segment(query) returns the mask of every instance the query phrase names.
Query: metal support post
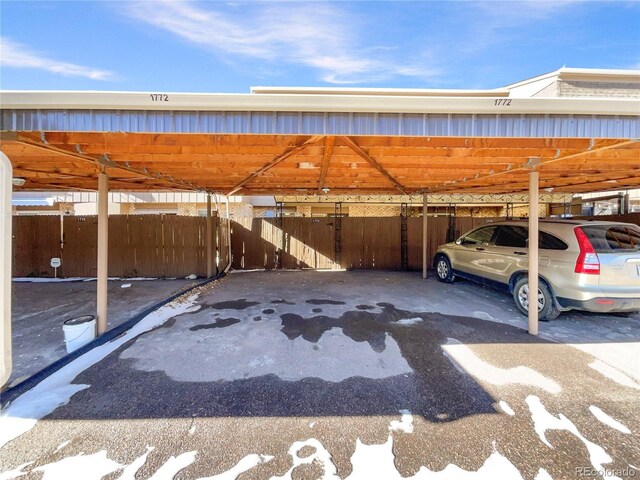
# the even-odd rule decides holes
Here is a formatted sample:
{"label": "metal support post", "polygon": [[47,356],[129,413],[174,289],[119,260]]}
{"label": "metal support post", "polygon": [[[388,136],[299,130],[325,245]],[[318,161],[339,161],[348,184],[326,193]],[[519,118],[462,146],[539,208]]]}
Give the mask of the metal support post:
{"label": "metal support post", "polygon": [[408,227],[409,205],[405,203],[401,203],[401,233],[400,231],[401,238],[401,266],[402,270],[408,270]]}
{"label": "metal support post", "polygon": [[538,335],[538,286],[539,280],[538,276],[539,258],[538,238],[539,236],[538,208],[539,188],[539,172],[533,171],[529,173],[529,211],[528,234],[528,285],[529,291],[528,330],[531,335]]}
{"label": "metal support post", "polygon": [[8,381],[12,371],[12,332],[11,299],[12,255],[12,204],[13,174],[12,165],[9,159],[4,153],[0,151],[0,283],[0,374],[0,388]]}
{"label": "metal support post", "polygon": [[211,278],[213,275],[213,238],[212,215],[212,202],[211,195],[210,192],[207,196],[206,225],[206,274],[207,278]]}
{"label": "metal support post", "polygon": [[427,279],[428,253],[428,201],[427,194],[424,194],[423,197],[423,250],[423,256],[422,275],[423,279]]}
{"label": "metal support post", "polygon": [[98,176],[98,228],[97,251],[97,332],[99,336],[107,331],[108,315],[107,311],[108,269],[108,176],[104,169]]}

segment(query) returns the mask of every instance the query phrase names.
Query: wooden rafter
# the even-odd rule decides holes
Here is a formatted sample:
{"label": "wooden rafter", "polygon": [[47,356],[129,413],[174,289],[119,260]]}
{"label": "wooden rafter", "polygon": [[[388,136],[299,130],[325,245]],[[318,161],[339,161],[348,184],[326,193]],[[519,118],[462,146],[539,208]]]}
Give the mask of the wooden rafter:
{"label": "wooden rafter", "polygon": [[330,160],[332,155],[335,142],[335,137],[331,136],[327,136],[325,139],[325,144],[323,153],[323,157],[320,176],[317,189],[317,193],[320,194],[324,185],[329,166]]}
{"label": "wooden rafter", "polygon": [[116,162],[107,159],[94,157],[83,153],[71,151],[67,149],[58,147],[48,144],[39,143],[26,136],[18,135],[15,141],[17,143],[52,152],[54,152],[72,157],[77,158],[86,162],[91,162],[96,166],[116,169],[147,178],[169,184],[173,186],[178,186],[184,190],[203,190],[203,187],[194,186],[172,179],[167,178],[163,175],[154,175],[150,173],[121,165]]}
{"label": "wooden rafter", "polygon": [[355,142],[352,138],[348,137],[341,137],[354,152],[369,163],[372,166],[394,185],[395,189],[404,195],[406,191],[403,185],[401,184],[391,175],[373,158]]}
{"label": "wooden rafter", "polygon": [[244,187],[248,183],[255,178],[261,175],[286,159],[302,150],[311,144],[316,142],[323,137],[317,136],[308,138],[300,144],[288,147],[287,150],[273,159],[258,170],[252,173],[237,184],[227,193],[228,196],[234,194]]}
{"label": "wooden rafter", "polygon": [[[609,150],[632,145],[640,143],[638,140],[629,140],[611,144],[605,145],[598,147],[585,150],[581,152],[549,159],[540,162],[537,167],[545,166],[554,163],[574,159],[598,152]],[[505,169],[494,173],[457,181],[453,184],[445,184],[429,189],[429,193],[435,193],[458,189],[462,184],[475,182],[477,181],[513,173],[519,171],[529,170],[530,166],[517,166],[519,167]]]}

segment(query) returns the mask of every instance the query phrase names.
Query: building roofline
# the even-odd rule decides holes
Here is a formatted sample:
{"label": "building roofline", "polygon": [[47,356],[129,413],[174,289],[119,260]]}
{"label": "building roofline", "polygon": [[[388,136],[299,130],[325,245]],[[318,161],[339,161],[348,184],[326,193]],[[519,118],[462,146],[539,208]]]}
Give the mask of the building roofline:
{"label": "building roofline", "polygon": [[425,89],[403,88],[363,88],[341,87],[284,87],[254,86],[250,88],[252,94],[263,95],[281,94],[296,95],[301,94],[312,95],[353,95],[376,96],[399,96],[422,97],[507,97],[510,91],[506,88],[488,89]]}
{"label": "building roofline", "polygon": [[555,77],[562,79],[602,80],[615,81],[631,81],[640,82],[640,70],[624,69],[604,69],[574,68],[562,67],[562,68],[513,83],[501,88],[509,90],[531,83]]}
{"label": "building roofline", "polygon": [[466,97],[420,96],[297,94],[271,94],[267,95],[239,94],[123,92],[74,91],[0,91],[0,104],[3,110],[91,110],[160,111],[279,112],[397,113],[480,114],[524,114],[629,115],[638,116],[640,109],[640,99],[620,98],[538,98]]}

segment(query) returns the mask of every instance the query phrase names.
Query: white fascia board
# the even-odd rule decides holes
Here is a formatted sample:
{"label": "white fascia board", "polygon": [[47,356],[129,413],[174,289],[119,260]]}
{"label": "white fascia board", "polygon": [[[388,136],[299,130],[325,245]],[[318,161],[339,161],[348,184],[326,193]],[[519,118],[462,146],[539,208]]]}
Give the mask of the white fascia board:
{"label": "white fascia board", "polygon": [[354,95],[377,96],[399,96],[422,97],[503,97],[508,96],[510,90],[503,88],[487,90],[437,89],[414,89],[392,88],[360,88],[338,87],[283,87],[255,86],[250,88],[252,94],[262,95],[267,94],[271,95],[275,94],[292,95],[308,94],[321,95]]}
{"label": "white fascia board", "polygon": [[429,97],[398,96],[275,94],[270,95],[167,93],[167,101],[154,101],[149,93],[134,92],[4,91],[0,93],[0,103],[3,109],[82,110],[147,110],[170,111],[291,111],[295,112],[394,113],[489,114],[585,114],[608,115],[640,115],[640,99],[616,98],[526,98]]}

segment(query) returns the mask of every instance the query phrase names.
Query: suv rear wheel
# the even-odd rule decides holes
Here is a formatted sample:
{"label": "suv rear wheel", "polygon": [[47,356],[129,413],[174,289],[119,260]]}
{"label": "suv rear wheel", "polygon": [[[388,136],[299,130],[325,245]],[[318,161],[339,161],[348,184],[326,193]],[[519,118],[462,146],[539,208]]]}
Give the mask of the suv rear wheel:
{"label": "suv rear wheel", "polygon": [[[555,318],[561,313],[554,304],[554,300],[550,290],[544,282],[539,281],[537,299],[539,319],[547,321]],[[516,282],[513,292],[513,297],[517,307],[524,315],[528,315],[529,305],[529,286],[527,277],[523,277]]]}
{"label": "suv rear wheel", "polygon": [[447,257],[443,255],[439,255],[436,259],[435,266],[437,277],[439,281],[446,283],[451,283],[455,280],[455,276],[452,272],[450,261]]}

